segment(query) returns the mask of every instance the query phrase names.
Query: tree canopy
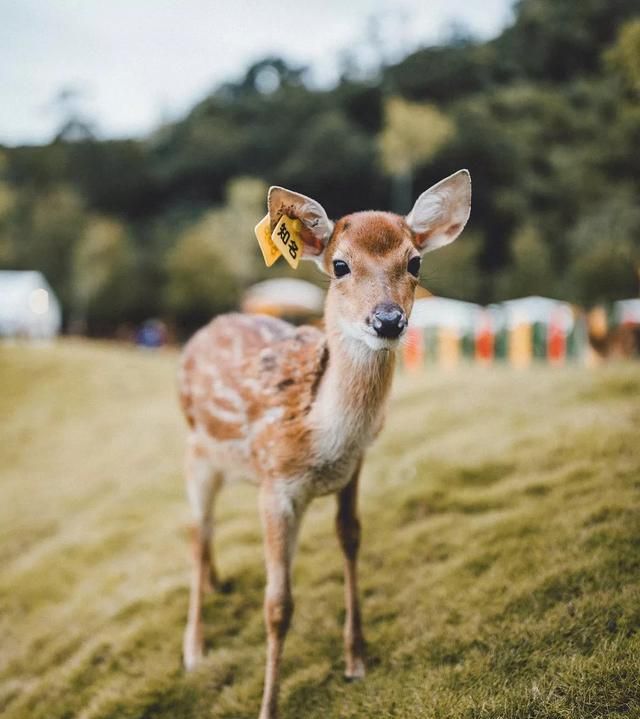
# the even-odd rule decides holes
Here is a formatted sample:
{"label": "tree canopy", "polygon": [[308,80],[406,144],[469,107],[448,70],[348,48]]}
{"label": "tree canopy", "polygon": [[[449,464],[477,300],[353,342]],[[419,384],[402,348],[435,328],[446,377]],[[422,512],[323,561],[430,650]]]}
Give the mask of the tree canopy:
{"label": "tree canopy", "polygon": [[[443,295],[485,302],[528,293],[545,294],[589,304],[637,294],[640,257],[640,9],[636,0],[521,0],[515,4],[513,22],[496,38],[485,43],[459,34],[439,46],[419,50],[365,78],[347,67],[337,86],[322,90],[308,85],[306,70],[272,56],[253,64],[239,81],[225,83],[194,106],[182,120],[162,126],[145,139],[101,140],[88,131],[91,119],[68,117],[49,145],[0,148],[0,268],[42,270],[62,300],[67,321],[80,318],[92,333],[109,333],[120,323],[161,315],[186,330],[235,305],[245,286],[264,276],[251,229],[264,213],[266,186],[278,183],[319,199],[332,217],[363,208],[409,210],[409,201],[437,180],[464,166],[473,177],[474,197],[469,230],[454,247],[428,257],[422,280]],[[270,276],[290,270],[275,265]],[[225,251],[232,237],[236,252]],[[304,276],[320,280],[309,268]]]}

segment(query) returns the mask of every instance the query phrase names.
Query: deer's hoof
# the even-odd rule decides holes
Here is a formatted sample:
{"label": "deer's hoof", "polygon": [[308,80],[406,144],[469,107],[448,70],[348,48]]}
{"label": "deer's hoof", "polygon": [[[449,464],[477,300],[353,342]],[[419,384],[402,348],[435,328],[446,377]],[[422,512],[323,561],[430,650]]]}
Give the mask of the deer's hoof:
{"label": "deer's hoof", "polygon": [[366,672],[364,661],[360,658],[356,658],[350,661],[345,672],[345,678],[348,682],[357,681],[364,679]]}
{"label": "deer's hoof", "polygon": [[186,671],[192,671],[202,660],[204,655],[202,638],[198,634],[187,629],[184,640],[183,647],[183,664]]}
{"label": "deer's hoof", "polygon": [[183,664],[185,671],[189,672],[195,669],[201,662],[203,658],[203,653],[199,651],[190,652],[185,650],[183,653]]}

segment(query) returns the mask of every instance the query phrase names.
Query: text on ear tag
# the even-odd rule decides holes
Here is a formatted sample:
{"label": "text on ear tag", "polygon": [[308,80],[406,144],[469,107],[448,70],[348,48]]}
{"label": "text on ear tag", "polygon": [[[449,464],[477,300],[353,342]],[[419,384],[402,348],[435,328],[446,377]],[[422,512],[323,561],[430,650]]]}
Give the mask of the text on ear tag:
{"label": "text on ear tag", "polygon": [[268,213],[255,227],[254,231],[256,235],[266,266],[269,267],[280,257],[281,252],[271,239],[270,226],[270,218]]}
{"label": "text on ear tag", "polygon": [[271,239],[290,266],[296,270],[302,253],[302,241],[300,235],[300,231],[302,226],[299,220],[291,218],[286,215],[282,215],[271,235]]}

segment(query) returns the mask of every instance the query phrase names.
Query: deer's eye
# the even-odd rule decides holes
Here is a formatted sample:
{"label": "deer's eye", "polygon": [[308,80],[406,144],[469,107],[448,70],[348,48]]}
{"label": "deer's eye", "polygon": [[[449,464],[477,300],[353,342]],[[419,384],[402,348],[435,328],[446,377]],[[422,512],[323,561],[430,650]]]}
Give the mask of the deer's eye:
{"label": "deer's eye", "polygon": [[408,263],[407,269],[409,273],[413,275],[414,277],[418,277],[420,272],[421,263],[421,259],[418,255],[410,259]]}
{"label": "deer's eye", "polygon": [[341,260],[333,260],[333,267],[335,275],[338,278],[342,277],[350,273],[350,269],[347,263]]}

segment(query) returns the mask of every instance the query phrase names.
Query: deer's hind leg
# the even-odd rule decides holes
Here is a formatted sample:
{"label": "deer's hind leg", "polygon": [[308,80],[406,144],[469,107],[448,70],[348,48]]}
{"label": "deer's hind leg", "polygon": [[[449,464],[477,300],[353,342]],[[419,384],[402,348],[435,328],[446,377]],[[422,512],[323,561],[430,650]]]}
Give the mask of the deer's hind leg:
{"label": "deer's hind leg", "polygon": [[203,595],[216,587],[218,581],[212,545],[214,500],[223,482],[222,474],[215,467],[192,436],[188,442],[185,465],[187,493],[194,520],[192,532],[192,567],[188,616],[183,643],[183,661],[186,669],[192,669],[203,656],[202,607]]}

